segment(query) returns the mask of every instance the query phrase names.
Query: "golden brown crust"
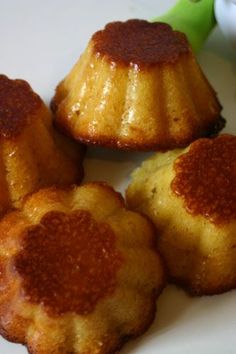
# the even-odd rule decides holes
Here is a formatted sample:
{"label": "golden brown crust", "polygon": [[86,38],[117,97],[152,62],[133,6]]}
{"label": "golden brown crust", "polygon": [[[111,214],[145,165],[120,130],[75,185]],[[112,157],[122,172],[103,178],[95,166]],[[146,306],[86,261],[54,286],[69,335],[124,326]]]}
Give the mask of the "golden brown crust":
{"label": "golden brown crust", "polygon": [[[93,144],[115,149],[144,151],[157,150],[165,151],[177,147],[183,147],[198,138],[218,133],[224,127],[224,120],[220,117],[221,107],[215,92],[206,79],[184,37],[179,33],[173,31],[168,25],[136,20],[131,20],[123,23],[119,22],[108,24],[105,29],[96,33],[90,41],[85,51],[65,79],[57,86],[55,95],[50,105],[55,115],[55,122],[60,129],[77,140],[86,144]],[[136,39],[138,33],[140,38]],[[145,45],[148,49],[144,50]]]}
{"label": "golden brown crust", "polygon": [[67,185],[73,183],[79,183],[83,177],[83,169],[82,164],[85,152],[85,148],[71,139],[58,132],[53,126],[51,113],[38,95],[34,93],[28,83],[22,80],[10,80],[5,75],[0,75],[0,149],[1,153],[0,158],[0,216],[11,209],[20,207],[22,198],[26,195],[43,187],[54,184],[63,185]]}
{"label": "golden brown crust", "polygon": [[22,133],[22,131],[26,125],[30,124],[32,119],[43,104],[43,103],[39,96],[34,92],[26,81],[17,79],[18,80],[10,80],[6,75],[0,75],[0,138],[11,139]]}
{"label": "golden brown crust", "polygon": [[155,22],[154,24],[144,20],[133,19],[125,22],[116,22],[110,23],[102,30],[95,33],[92,38],[95,53],[104,57],[115,64],[128,66],[133,65],[137,65],[141,68],[147,66],[166,63],[172,63],[176,61],[181,54],[188,53],[190,49],[186,36],[182,33],[173,30],[168,24]]}
{"label": "golden brown crust", "polygon": [[222,135],[214,139],[200,139],[193,143],[187,153],[180,156],[176,161],[174,166],[175,170],[175,177],[172,182],[171,187],[174,193],[179,196],[184,200],[184,205],[187,211],[193,215],[202,215],[207,218],[212,222],[218,224],[224,224],[236,219],[236,137],[231,135]]}
{"label": "golden brown crust", "polygon": [[45,214],[38,225],[33,226],[25,230],[25,234],[22,239],[21,250],[14,259],[14,267],[23,280],[24,295],[28,301],[38,304],[43,303],[46,310],[52,316],[57,315],[61,315],[67,312],[74,312],[81,315],[86,315],[93,311],[98,301],[103,298],[112,295],[117,285],[116,274],[122,263],[122,257],[115,247],[115,236],[113,230],[105,223],[98,224],[92,217],[88,211],[78,210],[67,215],[61,212],[53,211]]}
{"label": "golden brown crust", "polygon": [[[158,236],[158,249],[163,257],[166,266],[166,270],[169,280],[183,287],[192,295],[210,295],[217,294],[236,288],[236,276],[234,271],[236,264],[236,241],[234,236],[236,228],[235,207],[235,136],[223,135],[212,139],[199,139],[184,150],[177,150],[155,155],[143,163],[141,167],[133,173],[133,179],[127,191],[127,202],[130,207],[148,216],[155,224]],[[173,181],[176,182],[176,172],[178,185],[174,185],[178,193],[182,193],[180,198],[172,189]]]}
{"label": "golden brown crust", "polygon": [[[62,188],[56,186],[41,190],[25,198],[22,210],[7,214],[0,223],[1,242],[0,253],[0,261],[9,274],[4,282],[10,289],[0,287],[0,331],[9,340],[26,344],[30,353],[41,354],[52,352],[56,354],[88,354],[92,353],[103,354],[114,354],[130,338],[142,334],[155,318],[156,299],[164,285],[164,274],[161,260],[155,248],[155,236],[152,225],[142,216],[126,209],[124,199],[110,187],[103,183],[92,183],[79,187],[73,186]],[[77,265],[82,270],[79,276]]]}
{"label": "golden brown crust", "polygon": [[[37,202],[47,198],[54,201],[62,203],[63,197],[67,194],[71,194],[75,193],[75,192],[78,187],[77,183],[73,185],[66,185],[64,186],[54,185],[47,188],[44,188],[34,192],[30,193],[24,197],[23,201],[23,205],[26,207],[29,203],[37,203]],[[86,183],[86,188],[97,190],[101,190],[106,191],[110,198],[116,201],[120,208],[126,208],[126,204],[124,199],[121,193],[114,190],[112,186],[110,186],[107,182],[103,181],[95,182],[94,181]],[[11,215],[9,212],[7,215]]]}
{"label": "golden brown crust", "polygon": [[[83,133],[78,134],[67,126],[67,118],[65,117],[55,121],[55,124],[62,133],[72,137],[82,144],[100,146],[107,148],[116,149],[127,151],[161,151],[163,152],[172,149],[178,148],[185,147],[193,141],[198,138],[205,137],[214,137],[224,128],[226,121],[223,117],[219,116],[219,118],[210,123],[206,123],[206,125],[202,132],[196,131],[193,130],[191,133],[183,134],[182,136],[174,137],[170,136],[166,137],[164,131],[162,135],[156,136],[152,141],[148,141],[140,135],[139,139],[135,141],[128,138],[119,140],[117,137],[109,137],[105,135],[101,135],[91,136],[88,134],[86,135]],[[54,101],[54,108],[56,107]]]}

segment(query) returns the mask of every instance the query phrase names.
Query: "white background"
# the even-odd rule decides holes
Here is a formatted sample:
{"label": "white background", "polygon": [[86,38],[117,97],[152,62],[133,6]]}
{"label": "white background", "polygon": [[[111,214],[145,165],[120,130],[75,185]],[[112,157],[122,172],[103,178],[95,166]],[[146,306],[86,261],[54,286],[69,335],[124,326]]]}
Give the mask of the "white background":
{"label": "white background", "polygon": [[[0,1],[0,72],[6,74],[12,78],[19,78],[26,79],[37,93],[48,103],[52,97],[55,86],[68,72],[85,47],[92,33],[101,28],[108,22],[115,20],[122,20],[130,18],[144,18],[149,19],[166,11],[175,1],[171,0],[121,0],[117,1],[107,0],[53,0],[49,1],[17,0]],[[158,302],[158,310],[155,323],[145,335],[129,344],[122,350],[122,354],[232,354],[236,354],[236,320],[235,291],[218,296],[191,299],[180,290],[170,286],[163,293]],[[218,93],[220,100],[224,107],[223,115],[228,121],[225,131],[236,134],[236,59],[221,34],[219,30],[215,30],[209,39],[203,51],[199,56],[199,60],[205,73]],[[93,148],[89,148],[88,154],[85,162],[86,180],[105,180],[111,183],[116,189],[123,191],[127,184],[130,172],[149,154],[120,153]],[[22,354],[27,352],[22,346],[9,343],[0,338],[0,354]]]}

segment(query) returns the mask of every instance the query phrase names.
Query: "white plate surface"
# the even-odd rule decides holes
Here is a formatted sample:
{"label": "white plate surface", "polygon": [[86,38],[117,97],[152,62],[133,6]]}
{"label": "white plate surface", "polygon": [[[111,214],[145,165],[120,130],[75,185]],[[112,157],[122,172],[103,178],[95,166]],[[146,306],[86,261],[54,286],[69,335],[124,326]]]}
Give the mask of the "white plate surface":
{"label": "white plate surface", "polygon": [[[176,1],[172,0],[121,0],[117,1],[107,0],[38,0],[0,0],[0,72],[6,74],[12,78],[22,78],[27,80],[46,102],[50,101],[56,84],[66,75],[85,47],[92,33],[101,28],[108,22],[115,20],[124,20],[130,18],[144,18],[149,19],[162,13]],[[143,336],[125,346],[121,353],[125,354],[236,354],[236,320],[235,291],[217,296],[191,299],[179,289],[169,285],[158,300],[158,311],[156,319],[149,331]],[[236,134],[236,59],[219,30],[215,30],[209,39],[199,59],[204,71],[215,88],[224,107],[223,114],[228,121],[225,131]],[[130,173],[148,154],[119,153],[102,149],[90,148],[85,162],[86,180],[104,180],[110,183],[118,190],[123,192],[128,182]],[[26,349],[20,345],[12,344],[0,338],[0,354],[26,354]]]}

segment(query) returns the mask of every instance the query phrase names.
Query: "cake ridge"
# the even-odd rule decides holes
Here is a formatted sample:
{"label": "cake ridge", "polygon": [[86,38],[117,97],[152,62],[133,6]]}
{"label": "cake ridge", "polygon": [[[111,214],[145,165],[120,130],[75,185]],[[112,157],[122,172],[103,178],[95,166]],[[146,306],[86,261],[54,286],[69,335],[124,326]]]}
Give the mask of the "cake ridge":
{"label": "cake ridge", "polygon": [[236,263],[236,249],[235,230],[236,226],[235,179],[235,171],[236,137],[228,134],[224,134],[214,138],[202,138],[195,141],[187,148],[170,151],[160,154],[155,154],[141,165],[132,175],[132,180],[126,192],[126,197],[128,206],[148,216],[156,227],[158,234],[157,247],[162,255],[165,262],[168,275],[170,281],[183,287],[190,294],[196,296],[219,294],[236,288],[236,278],[234,270]]}
{"label": "cake ridge", "polygon": [[[150,325],[154,319],[156,307],[156,300],[164,286],[164,272],[161,259],[155,247],[155,236],[153,226],[145,217],[128,209],[122,196],[106,184],[93,182],[85,185],[61,188],[56,186],[43,189],[26,197],[22,209],[8,214],[0,221],[1,242],[0,263],[9,273],[3,284],[11,286],[4,290],[0,285],[0,332],[9,340],[25,344],[31,353],[42,354],[52,350],[56,353],[79,352],[83,354],[91,353],[106,354],[116,352],[129,339],[142,334]],[[116,280],[113,284],[113,274],[110,279],[115,289],[103,297],[97,297],[99,277],[111,277],[100,258],[109,263],[108,268],[115,264]],[[100,273],[89,288],[80,287],[82,282],[71,282],[70,272],[74,276],[79,272],[82,277],[88,273],[96,278],[99,268]],[[89,303],[89,307],[82,311],[74,311],[74,303],[78,302],[83,288],[86,292],[86,299]],[[53,287],[49,300],[41,296],[47,287]],[[31,291],[24,280],[31,276]],[[58,305],[57,293],[61,291],[62,303]],[[70,268],[60,277],[65,264]],[[102,294],[106,289],[107,281],[103,281]],[[91,264],[89,259],[92,255],[93,260]],[[114,249],[118,256],[118,264]],[[72,263],[80,267],[72,267]],[[68,293],[72,289],[72,296]],[[51,296],[56,301],[51,301]],[[61,310],[61,305],[66,306]],[[38,298],[38,292],[42,292]],[[49,259],[45,262],[45,257]]]}
{"label": "cake ridge", "polygon": [[[168,25],[161,23],[149,23],[143,20],[132,20],[124,22],[117,22],[109,24],[102,30],[94,34],[81,58],[63,81],[57,86],[55,95],[52,101],[56,125],[80,142],[123,150],[133,150],[142,151],[159,150],[164,151],[178,147],[184,147],[197,138],[217,132],[222,128],[220,112],[222,108],[218,101],[216,93],[210,86],[203,74],[183,34],[176,32]],[[185,91],[186,84],[179,69],[180,65],[189,67],[189,75],[184,75],[188,82],[189,92]],[[163,56],[152,62],[153,56],[158,50],[158,45]],[[149,49],[142,51],[139,41],[144,41]],[[172,38],[170,42],[165,44],[169,48],[165,51],[164,44],[168,36]],[[186,43],[179,47],[174,40]],[[131,56],[137,54],[138,59],[136,63]],[[98,55],[97,46],[98,42],[101,49]],[[130,46],[124,49],[127,40]],[[104,89],[107,83],[106,94],[104,97]],[[124,58],[122,60],[122,47],[124,51]],[[134,36],[136,41],[129,43]],[[145,27],[145,36],[141,33]],[[160,41],[157,34],[160,29]],[[178,120],[173,120],[175,113]],[[125,57],[127,64],[122,62]],[[142,57],[147,55],[147,61]],[[110,60],[113,53],[115,58]],[[152,47],[155,47],[153,55]],[[147,42],[149,32],[150,36]]]}
{"label": "cake ridge", "polygon": [[21,206],[22,199],[25,195],[42,187],[53,184],[65,184],[79,182],[83,177],[82,160],[84,152],[82,147],[77,145],[67,137],[65,137],[55,130],[53,126],[52,117],[51,113],[42,100],[32,89],[26,81],[17,79],[13,80],[4,75],[0,75],[0,141],[1,153],[0,162],[1,166],[0,179],[0,191],[4,189],[0,196],[0,213],[1,217],[8,209],[16,208]]}

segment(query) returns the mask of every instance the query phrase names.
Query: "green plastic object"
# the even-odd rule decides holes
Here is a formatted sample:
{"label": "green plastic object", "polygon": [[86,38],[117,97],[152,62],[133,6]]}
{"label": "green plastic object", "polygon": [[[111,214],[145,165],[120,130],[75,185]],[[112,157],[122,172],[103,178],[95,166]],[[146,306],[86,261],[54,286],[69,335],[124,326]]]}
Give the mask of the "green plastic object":
{"label": "green plastic object", "polygon": [[173,29],[183,32],[187,35],[188,39],[190,42],[195,53],[197,53],[202,47],[209,34],[216,24],[214,13],[214,0],[179,0],[167,13],[162,16],[153,19],[154,22],[158,21],[167,23],[171,25]]}

